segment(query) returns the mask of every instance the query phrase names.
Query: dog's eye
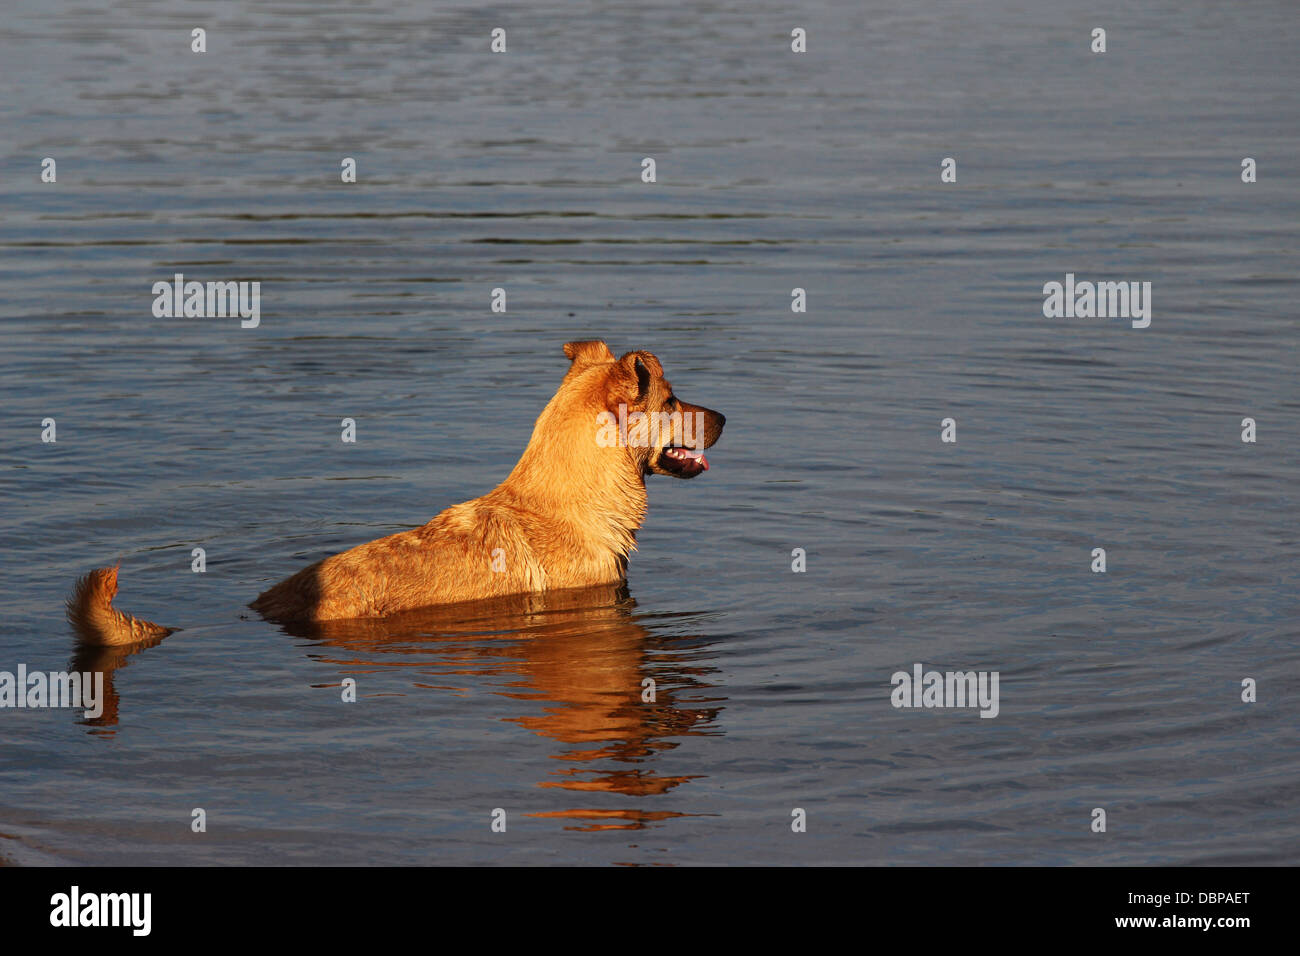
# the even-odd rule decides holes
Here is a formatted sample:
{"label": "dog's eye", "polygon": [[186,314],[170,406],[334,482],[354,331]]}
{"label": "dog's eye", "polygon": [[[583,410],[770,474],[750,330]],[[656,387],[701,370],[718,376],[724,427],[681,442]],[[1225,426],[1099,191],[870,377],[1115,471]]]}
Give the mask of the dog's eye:
{"label": "dog's eye", "polygon": [[670,408],[677,408],[680,404],[678,400],[672,394],[666,399],[665,405]]}

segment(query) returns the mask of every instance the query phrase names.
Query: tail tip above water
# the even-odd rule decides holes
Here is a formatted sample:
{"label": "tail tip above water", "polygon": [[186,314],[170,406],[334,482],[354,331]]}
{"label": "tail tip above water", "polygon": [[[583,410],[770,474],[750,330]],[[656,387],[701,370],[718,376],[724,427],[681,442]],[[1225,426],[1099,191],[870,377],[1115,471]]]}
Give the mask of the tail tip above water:
{"label": "tail tip above water", "polygon": [[135,617],[114,608],[112,602],[118,591],[119,563],[111,567],[98,568],[89,572],[77,581],[67,602],[67,617],[84,643],[105,646],[117,646],[137,644],[165,637],[174,630]]}

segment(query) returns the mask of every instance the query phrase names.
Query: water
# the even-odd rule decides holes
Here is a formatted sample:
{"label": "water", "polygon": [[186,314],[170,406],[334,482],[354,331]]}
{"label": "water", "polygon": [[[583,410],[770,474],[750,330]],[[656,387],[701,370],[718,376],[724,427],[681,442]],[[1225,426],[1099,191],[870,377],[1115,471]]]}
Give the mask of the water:
{"label": "water", "polygon": [[[0,670],[97,667],[112,680],[111,710],[95,722],[66,710],[0,710],[0,859],[13,863],[452,863],[1293,864],[1300,858],[1297,609],[1296,223],[1300,221],[1300,71],[1292,3],[1102,5],[1085,16],[1067,4],[692,4],[465,5],[50,3],[17,0],[0,28],[0,317],[4,330]],[[510,468],[564,371],[563,342],[592,336],[658,354],[679,394],[728,416],[709,474],[688,483],[655,478],[627,595],[604,592],[294,635],[256,619],[243,605],[268,584],[324,555],[414,524],[492,487]],[[184,631],[128,657],[78,658],[60,606],[77,574],[123,557],[122,606]],[[1000,715],[890,707],[890,675],[915,665],[1000,673]],[[262,321],[152,318],[150,286],[178,271],[202,280],[261,280]],[[1065,277],[1153,282],[1153,322],[1043,318],[1041,287]],[[507,27],[508,54],[485,52],[494,26]],[[1089,53],[1091,27],[1108,27],[1108,53]],[[791,27],[808,29],[809,53],[789,53]],[[208,54],[188,52],[192,27],[207,28]],[[338,182],[342,157],[357,159],[359,183]],[[958,183],[939,183],[940,159],[957,159]],[[38,181],[44,156],[57,159],[57,185]],[[807,289],[808,314],[790,313],[792,288]],[[357,444],[339,442],[341,418],[357,420]],[[1258,420],[1258,443],[1240,441],[1242,417]],[[640,182],[642,157],[656,158],[658,183]],[[1244,156],[1258,160],[1259,182],[1240,182]],[[1090,833],[1093,807],[1108,811],[1108,832]],[[39,441],[44,417],[57,420],[57,444]],[[1089,571],[1094,547],[1107,549],[1107,573]],[[506,314],[488,309],[496,286],[508,290]],[[945,417],[957,420],[957,444],[939,442]],[[1258,703],[1241,702],[1243,678],[1258,681]],[[194,547],[207,550],[206,574],[189,570]],[[207,811],[207,833],[190,832],[193,808]],[[791,833],[792,809],[807,811],[807,833]],[[342,703],[340,683],[358,681],[358,702]]]}

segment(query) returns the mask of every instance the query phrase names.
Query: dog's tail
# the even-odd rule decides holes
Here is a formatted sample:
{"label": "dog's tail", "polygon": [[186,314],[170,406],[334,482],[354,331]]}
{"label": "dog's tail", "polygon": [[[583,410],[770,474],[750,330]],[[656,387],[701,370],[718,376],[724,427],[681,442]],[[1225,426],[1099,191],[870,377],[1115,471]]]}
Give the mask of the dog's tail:
{"label": "dog's tail", "polygon": [[132,616],[114,608],[112,601],[118,590],[118,564],[110,568],[95,569],[79,579],[67,603],[67,617],[84,641],[89,644],[115,646],[135,644],[160,639],[174,630]]}

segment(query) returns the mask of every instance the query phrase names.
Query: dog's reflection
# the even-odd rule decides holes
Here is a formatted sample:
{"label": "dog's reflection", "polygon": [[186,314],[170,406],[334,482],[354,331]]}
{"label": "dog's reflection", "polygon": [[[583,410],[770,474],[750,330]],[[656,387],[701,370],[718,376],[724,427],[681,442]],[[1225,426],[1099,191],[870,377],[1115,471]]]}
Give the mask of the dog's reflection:
{"label": "dog's reflection", "polygon": [[[313,657],[340,668],[340,678],[394,666],[410,666],[436,678],[415,685],[455,692],[457,678],[474,677],[478,686],[484,680],[501,696],[535,703],[536,713],[507,719],[559,745],[553,756],[564,765],[538,786],[582,792],[604,791],[640,796],[664,793],[692,778],[656,773],[655,756],[676,747],[682,736],[717,734],[721,700],[709,696],[707,653],[698,639],[657,635],[634,617],[635,603],[621,585],[541,593],[421,609],[385,618],[286,625],[288,633],[320,642],[311,651]],[[571,810],[537,815],[566,817],[589,821],[579,829],[637,828],[675,814],[643,810]]]}
{"label": "dog's reflection", "polygon": [[[717,721],[723,699],[711,696],[709,652],[703,638],[665,634],[640,622],[626,587],[614,585],[522,595],[413,610],[385,618],[281,625],[289,635],[310,640],[306,653],[338,675],[329,687],[353,677],[397,667],[412,668],[412,687],[437,693],[470,694],[485,686],[505,698],[529,702],[534,712],[506,719],[550,742],[557,768],[538,786],[580,792],[613,792],[635,797],[665,793],[693,778],[688,775],[666,775],[655,771],[657,756],[676,747],[684,736],[721,734]],[[115,648],[80,644],[69,668],[103,673],[103,714],[82,720],[96,733],[112,734],[120,704],[113,673],[147,645]],[[678,813],[642,809],[574,809],[535,815],[573,819],[576,829],[637,829]]]}
{"label": "dog's reflection", "polygon": [[120,700],[115,684],[115,671],[128,665],[132,656],[161,642],[161,637],[131,645],[121,646],[106,646],[88,643],[80,637],[68,666],[68,672],[86,675],[102,674],[101,709],[96,717],[79,716],[77,721],[90,727],[90,733],[105,736],[113,736],[118,720]]}

